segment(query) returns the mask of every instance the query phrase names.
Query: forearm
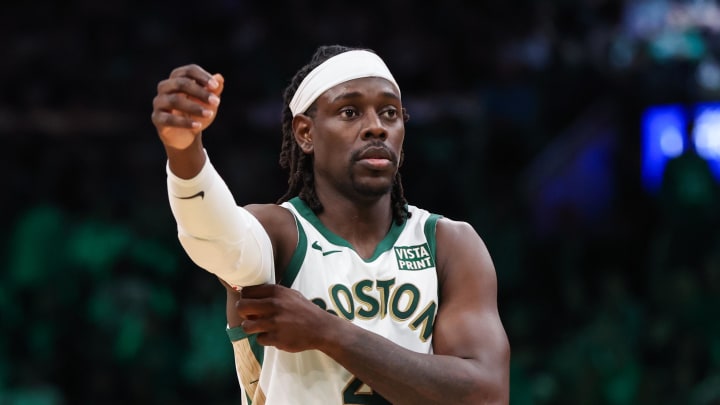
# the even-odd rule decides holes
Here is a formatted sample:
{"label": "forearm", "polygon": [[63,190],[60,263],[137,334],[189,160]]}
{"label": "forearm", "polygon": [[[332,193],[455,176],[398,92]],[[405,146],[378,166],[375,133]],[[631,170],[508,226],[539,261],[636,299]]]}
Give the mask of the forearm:
{"label": "forearm", "polygon": [[264,283],[274,281],[274,269],[271,244],[268,236],[256,218],[243,208],[238,207],[228,187],[215,170],[209,159],[205,157],[203,164],[194,177],[185,179],[179,177],[174,173],[169,160],[167,168],[167,183],[170,205],[178,226],[178,236],[186,252],[197,265],[213,273],[235,287]]}
{"label": "forearm", "polygon": [[182,179],[190,179],[196,177],[204,166],[207,158],[202,142],[202,134],[196,136],[190,145],[184,149],[178,149],[169,145],[164,144],[165,149],[168,160],[168,169],[176,176]]}
{"label": "forearm", "polygon": [[475,359],[465,359],[453,356],[417,353],[406,349],[378,335],[360,328],[348,322],[340,320],[334,328],[328,343],[321,350],[338,362],[354,375],[393,404],[506,404],[508,400],[502,378]]}

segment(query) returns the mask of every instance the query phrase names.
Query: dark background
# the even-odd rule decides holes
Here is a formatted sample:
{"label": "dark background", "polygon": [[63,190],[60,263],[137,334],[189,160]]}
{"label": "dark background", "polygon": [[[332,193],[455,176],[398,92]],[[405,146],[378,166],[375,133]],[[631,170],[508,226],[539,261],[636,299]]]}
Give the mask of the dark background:
{"label": "dark background", "polygon": [[648,105],[720,100],[720,14],[715,1],[524,0],[444,1],[425,5],[407,0],[373,2],[285,1],[85,1],[65,2],[13,2],[0,10],[0,126],[2,189],[0,227],[0,404],[198,403],[231,404],[240,402],[230,345],[224,331],[224,290],[214,277],[194,266],[179,247],[165,191],[165,155],[149,118],[156,85],[176,66],[193,62],[225,76],[226,86],[218,118],[205,135],[207,150],[240,204],[274,201],[285,192],[287,176],[279,168],[281,94],[285,86],[318,45],[335,43],[373,48],[384,58],[400,84],[411,117],[406,134],[406,163],[402,170],[407,199],[413,204],[473,224],[490,249],[498,272],[500,313],[512,345],[511,390],[512,404],[720,404],[720,233],[717,183],[698,181],[701,199],[684,187],[703,175],[692,173],[652,194],[642,187],[640,175],[640,117]]}

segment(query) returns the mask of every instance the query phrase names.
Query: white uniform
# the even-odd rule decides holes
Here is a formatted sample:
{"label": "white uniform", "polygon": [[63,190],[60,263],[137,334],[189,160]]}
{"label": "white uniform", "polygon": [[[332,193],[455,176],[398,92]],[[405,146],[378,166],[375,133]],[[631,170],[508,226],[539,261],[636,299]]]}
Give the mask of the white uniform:
{"label": "white uniform", "polygon": [[[435,226],[439,216],[409,205],[411,216],[402,226],[394,225],[369,259],[362,259],[348,242],[329,231],[300,198],[295,198],[281,205],[293,213],[296,219],[299,236],[298,245],[280,284],[295,289],[324,309],[350,321],[356,325],[380,335],[410,350],[423,353],[432,353],[432,331],[438,304],[438,285],[435,264]],[[321,352],[314,350],[297,353],[290,353],[258,345],[253,336],[246,336],[239,327],[227,330],[233,345],[236,367],[243,394],[243,404],[262,405],[320,404],[325,405],[364,404],[382,404],[387,402],[333,360]]]}

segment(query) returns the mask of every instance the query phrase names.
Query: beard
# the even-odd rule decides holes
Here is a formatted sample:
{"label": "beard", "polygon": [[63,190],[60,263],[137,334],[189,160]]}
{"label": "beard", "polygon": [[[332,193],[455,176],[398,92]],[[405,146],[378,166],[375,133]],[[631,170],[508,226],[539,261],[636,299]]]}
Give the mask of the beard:
{"label": "beard", "polygon": [[350,177],[350,184],[353,191],[360,196],[370,198],[377,198],[382,196],[391,192],[395,183],[396,171],[392,178],[380,175],[381,176],[373,177],[359,176],[351,170]]}
{"label": "beard", "polygon": [[352,182],[353,190],[360,195],[373,198],[380,197],[386,194],[391,192],[393,187],[394,182],[390,182],[383,184],[369,184],[366,182],[357,182],[353,176]]}

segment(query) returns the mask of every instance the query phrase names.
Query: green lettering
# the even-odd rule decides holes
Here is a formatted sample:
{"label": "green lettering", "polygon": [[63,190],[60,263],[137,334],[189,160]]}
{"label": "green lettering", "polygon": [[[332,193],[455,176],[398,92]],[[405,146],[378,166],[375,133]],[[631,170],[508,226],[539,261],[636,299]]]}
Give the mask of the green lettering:
{"label": "green lettering", "polygon": [[[391,309],[393,317],[402,321],[408,319],[417,308],[420,297],[419,289],[411,284],[402,284],[393,292],[391,302]],[[400,308],[402,296],[407,295],[407,301],[404,310]]]}
{"label": "green lettering", "polygon": [[315,298],[310,301],[312,302],[324,310],[328,309],[327,308],[327,306],[324,300],[320,298]]}
{"label": "green lettering", "polygon": [[334,310],[330,309],[327,309],[327,306],[324,300],[320,298],[315,298],[311,301],[315,304],[324,310],[325,310],[329,313],[337,316],[337,314]]}
{"label": "green lettering", "polygon": [[422,329],[420,335],[420,339],[424,342],[429,339],[433,332],[434,320],[435,319],[437,304],[432,300],[413,321],[409,325],[412,330],[415,330],[422,325]]}
{"label": "green lettering", "polygon": [[[345,286],[341,284],[335,284],[331,289],[330,293],[332,300],[334,306],[338,313],[342,315],[345,319],[352,320],[354,319],[354,302],[352,298],[352,294],[350,290]],[[345,307],[341,301],[341,296],[343,296],[346,305]]]}
{"label": "green lettering", "polygon": [[363,280],[355,284],[353,291],[354,291],[355,298],[359,304],[356,313],[358,317],[368,319],[372,318],[378,315],[380,307],[379,302],[372,296],[368,294],[368,291],[372,290],[373,284],[372,280]]}
{"label": "green lettering", "polygon": [[395,278],[387,280],[377,280],[376,283],[377,288],[380,293],[380,318],[383,319],[387,314],[387,310],[389,301],[390,291],[392,287],[395,283]]}

